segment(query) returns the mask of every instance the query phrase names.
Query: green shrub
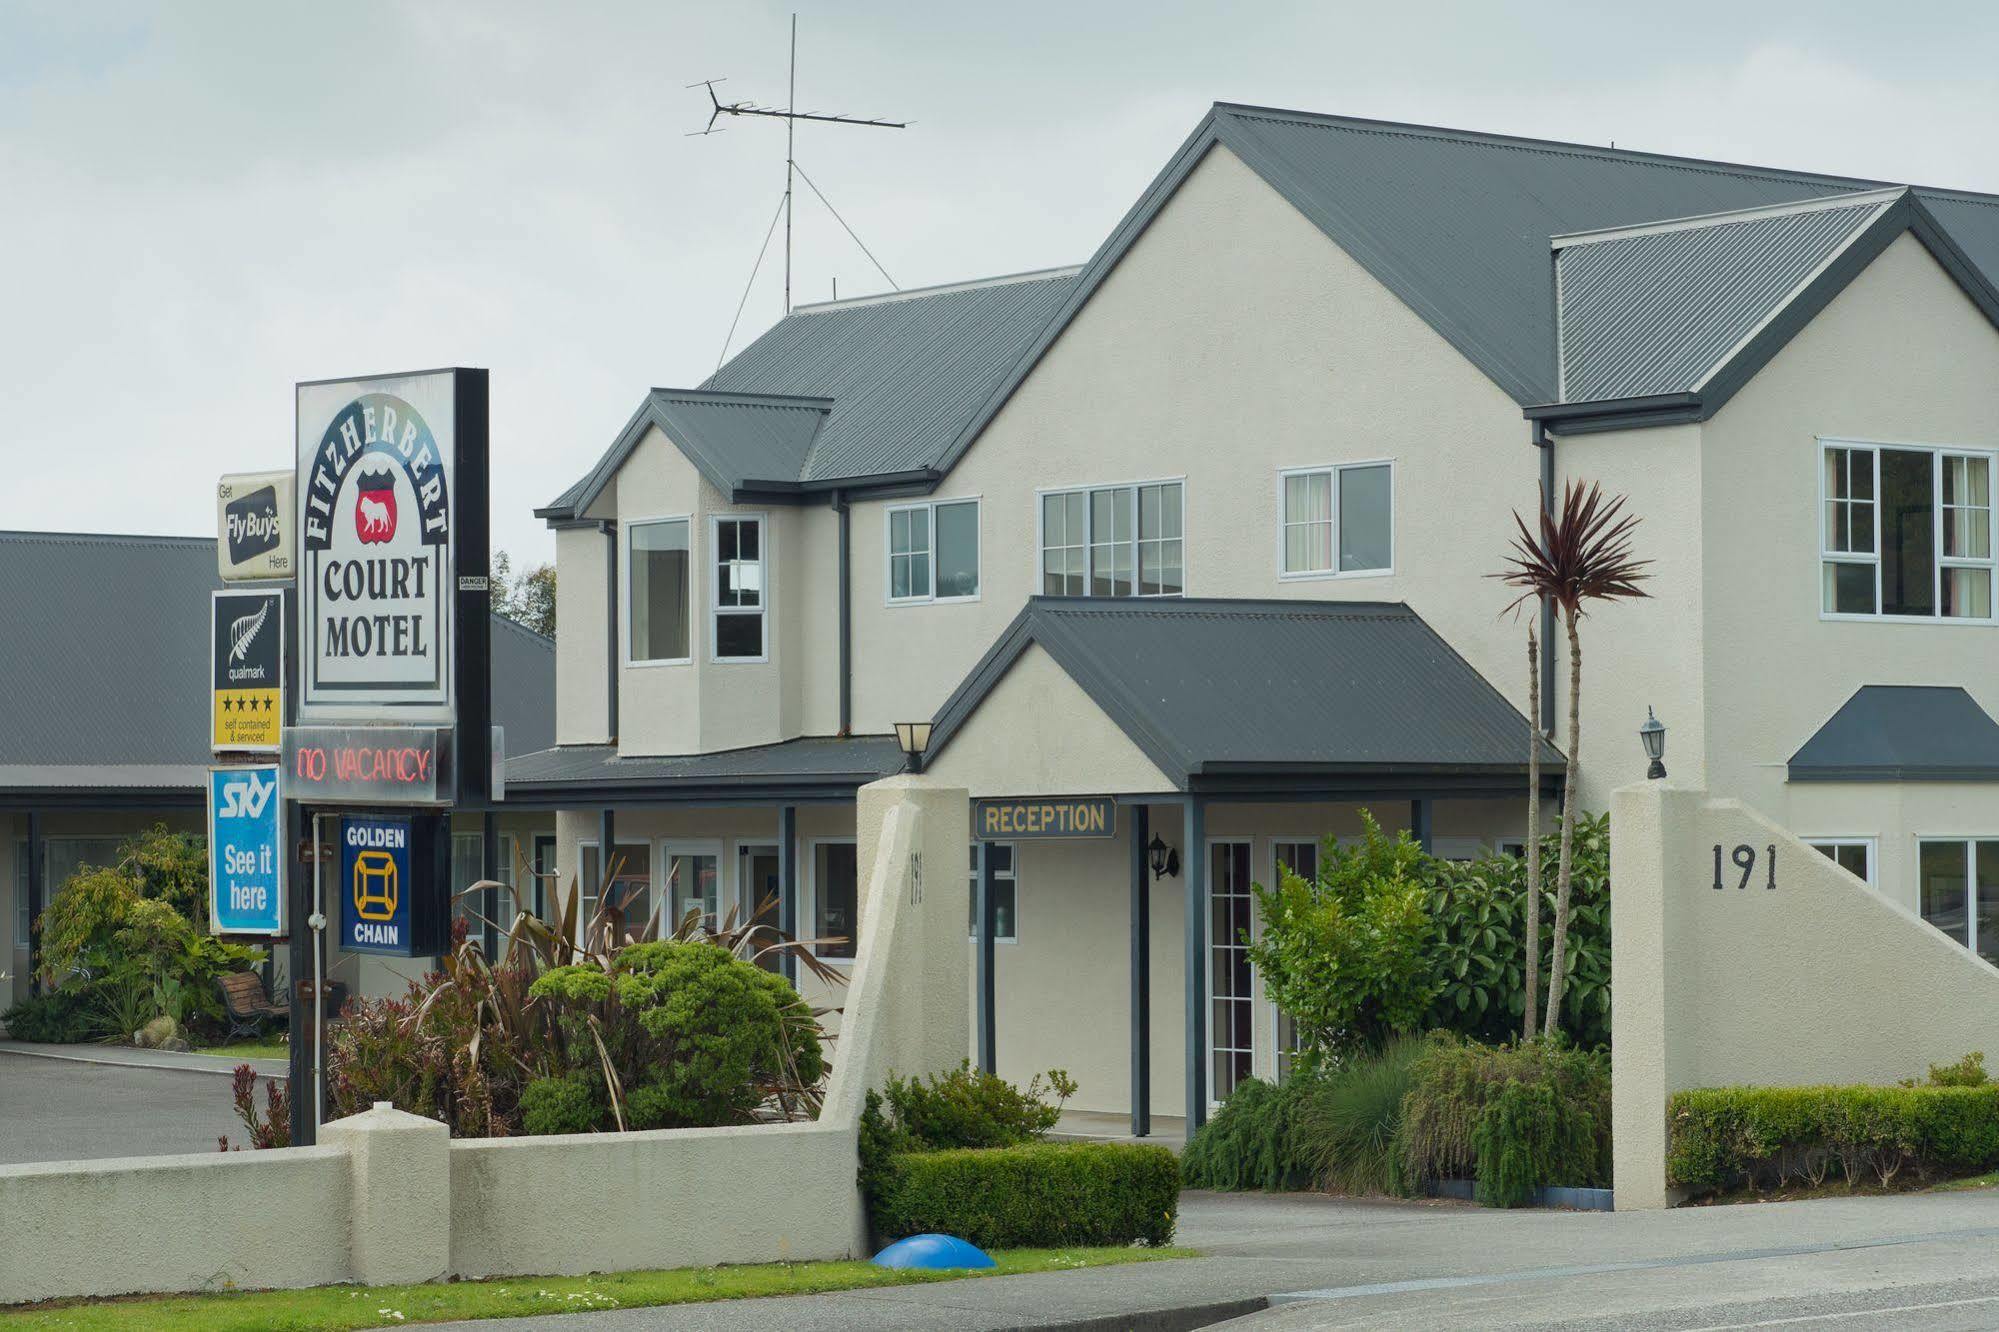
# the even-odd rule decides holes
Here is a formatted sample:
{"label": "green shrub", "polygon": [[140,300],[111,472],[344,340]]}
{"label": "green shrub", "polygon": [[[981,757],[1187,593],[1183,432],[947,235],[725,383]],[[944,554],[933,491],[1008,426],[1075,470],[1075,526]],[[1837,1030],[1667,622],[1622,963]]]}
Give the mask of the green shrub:
{"label": "green shrub", "polygon": [[1252,1077],[1240,1081],[1217,1112],[1192,1136],[1179,1160],[1185,1187],[1215,1190],[1291,1190],[1310,1186],[1311,1167],[1296,1154],[1297,1140],[1293,1125],[1308,1089],[1317,1081],[1311,1074],[1298,1074],[1279,1086]]}
{"label": "green shrub", "polygon": [[1318,1187],[1351,1195],[1404,1192],[1406,1187],[1399,1143],[1405,1098],[1415,1085],[1417,1069],[1430,1044],[1418,1038],[1401,1038],[1390,1042],[1380,1053],[1363,1055],[1317,1078],[1297,1080],[1300,1100],[1292,1118],[1290,1156],[1302,1164]]}
{"label": "green shrub", "polygon": [[1999,1085],[1946,1083],[1921,1086],[1818,1086],[1779,1088],[1733,1087],[1682,1091],[1668,1099],[1667,1183],[1702,1193],[1749,1187],[1820,1186],[1836,1170],[1848,1185],[1871,1182],[1885,1187],[1896,1181],[1983,1173],[1999,1167]]}
{"label": "green shrub", "polygon": [[1316,876],[1307,881],[1285,868],[1275,889],[1252,885],[1264,927],[1259,938],[1246,939],[1250,961],[1260,974],[1271,1001],[1296,1020],[1301,1046],[1323,1057],[1378,1046],[1390,1035],[1417,1030],[1437,994],[1438,982],[1429,954],[1433,935],[1423,878],[1427,858],[1405,831],[1390,839],[1365,810],[1362,843],[1348,849],[1329,836],[1322,845]]}
{"label": "green shrub", "polygon": [[571,1076],[533,1079],[522,1089],[519,1100],[522,1127],[529,1136],[586,1133],[597,1129],[605,1117],[606,1107],[597,1090],[585,1077]]}
{"label": "green shrub", "polygon": [[1412,1184],[1427,1179],[1473,1178],[1481,1199],[1512,1206],[1540,1186],[1603,1187],[1609,1184],[1611,1113],[1609,1053],[1576,1051],[1556,1039],[1493,1047],[1440,1037],[1416,1061],[1413,1087],[1404,1101],[1400,1143],[1404,1179]]}
{"label": "green shrub", "polygon": [[999,1077],[972,1069],[968,1059],[949,1073],[904,1079],[891,1074],[871,1106],[885,1135],[882,1140],[887,1150],[902,1151],[1011,1146],[1038,1140],[1058,1122],[1063,1104],[1075,1091],[1075,1084],[1062,1069],[1035,1075],[1024,1090]]}
{"label": "green shrub", "polygon": [[870,1206],[876,1232],[886,1241],[931,1232],[957,1235],[983,1248],[1048,1247],[1142,1243],[1158,1246],[1172,1241],[1181,1173],[1172,1151],[1160,1146],[1111,1143],[1032,1144],[1011,1147],[899,1153],[889,1157]]}
{"label": "green shrub", "polygon": [[[1524,1009],[1524,924],[1527,895],[1526,859],[1495,854],[1468,863],[1427,858],[1422,869],[1434,939],[1428,954],[1438,986],[1425,1025],[1491,1044],[1518,1038]],[[1562,1031],[1580,1048],[1609,1045],[1611,1000],[1608,817],[1580,815],[1576,827]],[[1554,904],[1559,845],[1559,830],[1543,837],[1543,897],[1540,971],[1544,999],[1552,956]]]}
{"label": "green shrub", "polygon": [[1982,1051],[1974,1051],[1950,1065],[1929,1065],[1926,1084],[1910,1079],[1902,1081],[1899,1085],[1906,1087],[1921,1085],[1941,1087],[1974,1087],[1987,1085],[1989,1080]]}
{"label": "green shrub", "polygon": [[98,1033],[94,1019],[83,996],[79,992],[57,990],[24,999],[11,1008],[1,1017],[10,1038],[27,1042],[76,1043],[90,1039]]}

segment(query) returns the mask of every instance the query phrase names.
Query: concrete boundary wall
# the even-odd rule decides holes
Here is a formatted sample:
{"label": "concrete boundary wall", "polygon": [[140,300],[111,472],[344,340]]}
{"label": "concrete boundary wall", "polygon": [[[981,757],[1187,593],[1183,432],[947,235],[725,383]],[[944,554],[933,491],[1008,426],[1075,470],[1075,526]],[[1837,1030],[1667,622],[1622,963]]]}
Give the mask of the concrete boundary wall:
{"label": "concrete boundary wall", "polygon": [[965,791],[896,777],[863,789],[859,804],[860,935],[824,1108],[817,1122],[632,1133],[451,1141],[443,1125],[383,1104],[325,1126],[315,1148],[0,1166],[0,1305],[66,1297],[244,1288],[416,1282],[443,1277],[582,1273],[642,1268],[845,1258],[866,1252],[865,1215],[856,1182],[858,1125],[866,1093],[891,1071],[913,1074],[952,1068],[964,1057],[970,1018],[963,888],[969,816]]}
{"label": "concrete boundary wall", "polygon": [[1709,798],[1704,791],[1648,783],[1616,791],[1612,804],[1611,851],[1613,966],[1614,1187],[1619,1210],[1665,1206],[1666,1099],[1678,1090],[1735,1085],[1890,1084],[1977,1049],[1999,1056],[1999,971],[1740,801]]}

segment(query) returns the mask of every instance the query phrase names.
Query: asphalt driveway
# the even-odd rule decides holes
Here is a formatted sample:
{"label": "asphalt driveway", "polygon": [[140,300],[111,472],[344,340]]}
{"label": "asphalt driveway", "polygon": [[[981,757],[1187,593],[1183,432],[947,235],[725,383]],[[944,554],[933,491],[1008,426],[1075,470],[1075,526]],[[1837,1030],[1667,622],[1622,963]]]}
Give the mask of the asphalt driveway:
{"label": "asphalt driveway", "polygon": [[219,1136],[241,1146],[245,1133],[233,1110],[228,1061],[217,1060],[215,1071],[94,1063],[0,1050],[0,1164],[216,1151]]}

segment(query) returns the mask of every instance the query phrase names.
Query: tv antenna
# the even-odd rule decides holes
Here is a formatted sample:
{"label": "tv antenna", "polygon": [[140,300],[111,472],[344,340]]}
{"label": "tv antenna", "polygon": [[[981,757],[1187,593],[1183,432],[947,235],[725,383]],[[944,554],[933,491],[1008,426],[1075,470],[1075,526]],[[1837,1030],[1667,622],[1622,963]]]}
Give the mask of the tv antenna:
{"label": "tv antenna", "polygon": [[[893,289],[901,288],[796,162],[794,148],[796,123],[803,120],[830,124],[897,129],[907,128],[912,122],[839,114],[802,112],[795,109],[797,37],[797,15],[791,15],[787,104],[783,107],[763,106],[751,101],[721,102],[715,86],[726,79],[709,79],[686,86],[706,88],[711,100],[711,113],[705,128],[688,134],[688,138],[720,132],[721,117],[758,117],[783,120],[786,128],[786,175],[780,209],[784,223],[784,309],[787,314],[792,310],[794,177],[802,178]],[[753,267],[750,281],[753,286],[757,270]],[[730,339],[736,325],[731,324]],[[744,303],[750,289],[746,286]]]}

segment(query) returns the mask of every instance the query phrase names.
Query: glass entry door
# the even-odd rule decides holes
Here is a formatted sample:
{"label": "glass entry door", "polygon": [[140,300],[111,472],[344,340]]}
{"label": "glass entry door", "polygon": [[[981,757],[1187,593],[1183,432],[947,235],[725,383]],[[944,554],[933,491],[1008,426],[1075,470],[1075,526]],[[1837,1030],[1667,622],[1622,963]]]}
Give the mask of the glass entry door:
{"label": "glass entry door", "polygon": [[662,922],[662,934],[670,936],[679,930],[690,915],[699,914],[703,925],[712,930],[720,926],[719,846],[667,842],[663,847],[664,899],[671,914]]}
{"label": "glass entry door", "polygon": [[1210,901],[1209,936],[1210,1051],[1211,1061],[1209,1096],[1218,1104],[1253,1070],[1253,988],[1247,941],[1252,919],[1251,846],[1250,841],[1210,841],[1208,882]]}
{"label": "glass entry door", "polygon": [[[776,845],[744,845],[739,848],[737,884],[744,924],[758,926],[757,948],[770,948],[777,938],[774,932],[780,927],[780,899],[781,891],[779,849]],[[767,953],[758,963],[769,971],[779,970],[777,953]]]}

